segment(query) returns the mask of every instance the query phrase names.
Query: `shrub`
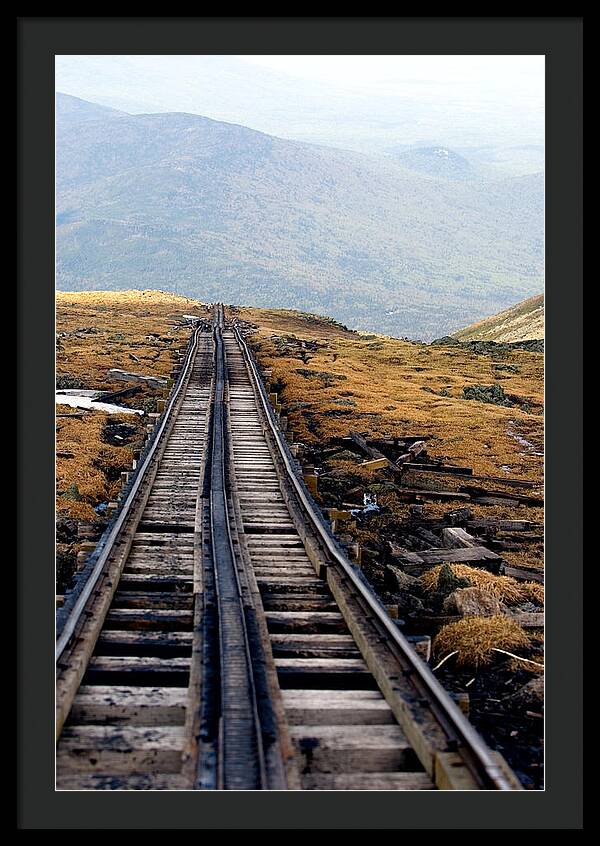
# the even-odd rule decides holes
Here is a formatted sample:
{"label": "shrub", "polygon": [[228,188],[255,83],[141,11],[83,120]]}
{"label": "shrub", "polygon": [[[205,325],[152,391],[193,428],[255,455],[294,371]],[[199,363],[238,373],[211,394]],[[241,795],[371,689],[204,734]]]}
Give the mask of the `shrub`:
{"label": "shrub", "polygon": [[463,388],[463,397],[468,400],[472,400],[507,407],[511,407],[515,404],[509,400],[500,384],[495,384],[490,386],[480,385],[474,385]]}
{"label": "shrub", "polygon": [[77,484],[71,484],[68,488],[62,495],[65,498],[74,501],[81,501],[82,497]]}
{"label": "shrub", "polygon": [[434,654],[441,659],[456,651],[456,666],[467,666],[475,669],[490,662],[495,649],[512,650],[529,646],[529,639],[520,625],[513,620],[501,614],[487,617],[466,617],[461,620],[443,627],[435,638],[433,645]]}
{"label": "shrub", "polygon": [[82,388],[84,387],[83,382],[70,374],[56,374],[56,390],[62,390]]}
{"label": "shrub", "polygon": [[459,587],[472,586],[477,587],[489,593],[507,604],[515,604],[523,601],[531,595],[513,578],[506,576],[498,576],[481,569],[462,564],[456,564],[450,565],[446,563],[432,568],[421,576],[421,582],[425,591],[430,592],[446,589],[448,584],[452,584],[452,590]]}

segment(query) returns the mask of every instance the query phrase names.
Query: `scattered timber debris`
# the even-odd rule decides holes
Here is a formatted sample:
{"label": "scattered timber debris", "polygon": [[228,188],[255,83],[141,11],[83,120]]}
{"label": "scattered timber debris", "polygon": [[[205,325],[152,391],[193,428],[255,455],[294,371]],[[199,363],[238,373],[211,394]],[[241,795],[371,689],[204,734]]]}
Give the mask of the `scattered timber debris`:
{"label": "scattered timber debris", "polygon": [[151,375],[139,374],[115,368],[108,369],[107,378],[111,381],[122,381],[142,383],[154,388],[166,388],[168,381],[166,378]]}
{"label": "scattered timber debris", "polygon": [[102,394],[99,398],[103,402],[113,402],[114,400],[132,396],[139,393],[142,389],[140,385],[116,391]]}
{"label": "scattered timber debris", "polygon": [[[335,437],[316,447],[295,443],[285,417],[287,437],[297,460],[301,460],[305,482],[323,509],[340,544],[373,587],[395,624],[417,644],[426,644],[422,659],[431,661],[433,638],[450,624],[479,619],[498,621],[523,633],[519,655],[495,652],[488,670],[462,675],[452,660],[445,668],[445,686],[456,694],[461,707],[470,708],[477,720],[486,711],[486,686],[502,685],[502,694],[524,682],[531,667],[542,668],[540,632],[543,626],[543,571],[535,568],[542,555],[543,526],[532,519],[506,519],[506,509],[542,508],[541,485],[528,479],[478,474],[472,469],[428,454],[431,435],[377,435],[352,430],[344,437]],[[514,706],[495,704],[496,711],[505,708],[506,720],[523,732],[523,721],[533,719],[514,712]],[[269,379],[276,414],[285,415],[280,399],[282,386]],[[422,580],[434,571],[442,571],[435,591],[426,591]],[[301,357],[306,353],[286,340],[280,344],[286,356]],[[297,371],[307,378],[320,378],[325,384],[330,375],[306,369]],[[502,517],[480,517],[483,508],[501,509]],[[515,397],[492,396],[502,403],[513,404]],[[496,719],[490,730],[492,735],[499,723]],[[518,554],[514,566],[510,555]]]}

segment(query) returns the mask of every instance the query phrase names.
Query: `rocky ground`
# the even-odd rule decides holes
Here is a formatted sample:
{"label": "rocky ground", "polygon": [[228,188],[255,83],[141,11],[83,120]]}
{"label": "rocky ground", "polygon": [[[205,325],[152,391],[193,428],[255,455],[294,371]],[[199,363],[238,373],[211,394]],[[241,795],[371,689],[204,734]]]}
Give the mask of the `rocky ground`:
{"label": "rocky ground", "polygon": [[[433,670],[491,744],[503,753],[527,789],[543,787],[543,341],[514,344],[482,342],[460,343],[451,337],[428,345],[351,332],[342,326],[313,316],[245,309],[231,311],[242,321],[296,442],[306,476],[312,477],[317,501],[351,555],[360,550],[360,566],[388,611],[405,634],[419,637]],[[483,551],[464,563],[452,561],[470,546]],[[465,476],[430,471],[450,465],[465,468]],[[362,440],[380,458],[359,447]],[[358,446],[350,436],[358,432]]]}
{"label": "rocky ground", "polygon": [[[488,740],[505,755],[526,788],[543,787],[543,363],[542,344],[459,343],[452,337],[430,345],[353,332],[329,319],[293,312],[230,308],[229,315],[246,322],[254,349],[300,450],[305,473],[316,480],[316,499],[351,554],[359,552],[362,571],[404,633],[418,637],[431,667]],[[117,391],[128,384],[108,382],[108,371],[114,368],[168,378],[190,336],[184,315],[207,316],[205,305],[161,292],[90,292],[57,296],[57,387]],[[57,595],[69,588],[78,561],[104,528],[108,506],[118,496],[123,480],[167,389],[145,385],[113,402],[145,413],[113,415],[57,406]],[[472,477],[436,472],[450,465],[466,468]],[[353,433],[382,457],[374,458],[349,437]],[[456,562],[468,546],[486,550]]]}
{"label": "rocky ground", "polygon": [[[69,589],[80,558],[103,530],[110,506],[122,489],[122,474],[130,471],[134,457],[143,448],[147,425],[152,422],[168,390],[167,379],[187,344],[191,327],[183,315],[206,316],[206,307],[196,301],[155,291],[58,293],[56,301],[57,330],[56,351],[57,390],[94,390],[118,393],[110,402],[142,413],[107,414],[101,411],[74,408],[58,403],[56,407],[56,477],[57,555],[56,591],[59,596]],[[164,388],[145,382],[125,382],[111,379],[109,372],[114,369],[165,379]]]}

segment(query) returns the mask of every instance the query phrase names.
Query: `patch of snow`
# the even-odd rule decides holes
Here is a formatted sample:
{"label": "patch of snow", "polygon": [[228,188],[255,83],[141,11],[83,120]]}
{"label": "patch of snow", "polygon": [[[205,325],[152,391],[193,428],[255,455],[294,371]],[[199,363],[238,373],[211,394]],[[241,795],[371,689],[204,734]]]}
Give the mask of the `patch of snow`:
{"label": "patch of snow", "polygon": [[96,390],[80,389],[62,389],[56,391],[56,395],[79,396],[94,397],[98,397],[106,392]]}
{"label": "patch of snow", "polygon": [[55,396],[56,404],[67,405],[74,408],[82,408],[92,410],[102,411],[109,414],[134,414],[143,415],[145,411],[138,409],[133,409],[113,404],[98,402],[93,399],[93,396],[98,394],[98,392],[83,391],[76,394],[68,394],[57,392]]}
{"label": "patch of snow", "polygon": [[[545,453],[537,451],[534,445],[521,435],[511,428],[507,428],[507,434],[525,448],[525,452],[520,454],[532,454],[539,457],[543,457]],[[514,421],[510,420],[509,423],[514,426]]]}

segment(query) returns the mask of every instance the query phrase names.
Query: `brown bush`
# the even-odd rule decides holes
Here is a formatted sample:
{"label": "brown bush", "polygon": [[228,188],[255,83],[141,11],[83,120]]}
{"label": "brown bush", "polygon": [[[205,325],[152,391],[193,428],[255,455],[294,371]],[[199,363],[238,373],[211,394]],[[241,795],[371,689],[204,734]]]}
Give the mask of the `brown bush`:
{"label": "brown bush", "polygon": [[490,662],[495,649],[512,650],[529,646],[529,639],[522,627],[513,620],[502,615],[485,617],[466,617],[459,621],[444,626],[435,638],[433,645],[434,654],[441,659],[456,651],[456,662],[457,666],[468,666],[475,669]]}
{"label": "brown bush", "polygon": [[[489,593],[507,604],[514,604],[524,601],[527,595],[520,584],[513,578],[505,576],[499,576],[492,574],[487,571],[461,564],[450,565],[453,574],[456,578],[466,580],[470,586],[477,587]],[[440,574],[444,565],[438,565],[429,570],[421,576],[421,584],[428,593],[437,590]]]}

